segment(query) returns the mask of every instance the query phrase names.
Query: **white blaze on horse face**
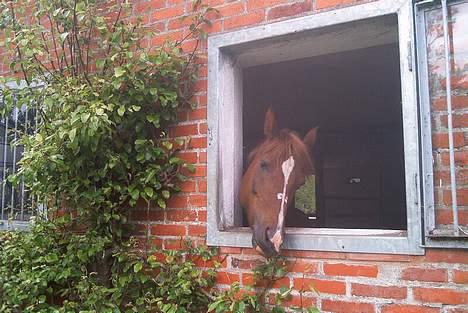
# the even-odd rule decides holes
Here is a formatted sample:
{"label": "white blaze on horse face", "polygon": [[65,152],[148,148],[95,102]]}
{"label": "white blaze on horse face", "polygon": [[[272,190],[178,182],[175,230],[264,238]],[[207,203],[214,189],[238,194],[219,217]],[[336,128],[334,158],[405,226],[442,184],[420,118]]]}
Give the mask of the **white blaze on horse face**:
{"label": "white blaze on horse face", "polygon": [[285,215],[285,207],[288,200],[286,194],[287,187],[289,180],[289,178],[294,168],[295,163],[292,155],[287,160],[282,163],[282,171],[284,178],[283,188],[282,193],[277,193],[277,199],[281,201],[281,205],[278,217],[277,225],[275,233],[270,240],[273,244],[277,253],[279,253],[281,245],[283,242],[283,227]]}

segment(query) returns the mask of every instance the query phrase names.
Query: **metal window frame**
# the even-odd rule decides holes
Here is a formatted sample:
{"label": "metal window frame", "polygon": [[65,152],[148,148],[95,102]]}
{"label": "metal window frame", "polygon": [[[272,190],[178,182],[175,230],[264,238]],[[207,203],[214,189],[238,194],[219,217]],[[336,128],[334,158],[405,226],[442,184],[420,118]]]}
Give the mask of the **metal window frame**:
{"label": "metal window frame", "polygon": [[[23,231],[29,229],[30,223],[31,222],[23,220],[7,219],[2,219],[3,214],[0,214],[0,231],[9,230],[19,230]],[[4,86],[11,89],[17,89],[19,90],[27,87],[27,81],[21,80],[19,81],[11,81],[7,82]],[[0,209],[3,213],[4,199],[3,201],[4,188],[5,184],[1,180],[0,182],[2,190],[2,201]],[[36,88],[41,88],[45,84],[36,82],[32,84],[31,83],[31,87]],[[24,185],[21,186],[22,197],[21,201],[23,201],[24,193]],[[17,124],[17,116],[15,121]],[[36,121],[36,128],[37,126],[37,119]],[[21,213],[23,215],[23,208]],[[0,88],[4,88],[1,85]],[[15,158],[13,162],[16,162]],[[13,156],[16,158],[16,155]]]}
{"label": "metal window frame", "polygon": [[[249,229],[233,227],[239,219],[241,213],[236,207],[238,185],[242,169],[242,67],[281,61],[292,46],[284,43],[284,38],[293,40],[299,34],[310,31],[316,31],[330,26],[393,14],[398,17],[398,35],[400,62],[404,143],[407,210],[407,231],[324,229],[308,229],[302,228],[286,229],[285,249],[338,251],[343,252],[354,252],[421,255],[425,252],[422,246],[420,176],[420,158],[418,112],[416,89],[416,74],[413,70],[414,56],[413,6],[410,0],[378,0],[376,1],[330,11],[213,36],[208,38],[208,209],[207,244],[217,246],[251,247],[251,233]],[[295,58],[305,57],[296,51]],[[275,55],[268,55],[270,51],[280,52]],[[283,39],[283,44],[276,42]]]}
{"label": "metal window frame", "polygon": [[[451,119],[451,95],[450,68],[449,61],[447,57],[448,53],[447,8],[448,4],[446,0],[439,1],[433,0],[427,0],[416,3],[415,14],[416,36],[416,43],[418,62],[418,73],[419,77],[418,82],[420,109],[420,116],[422,133],[421,140],[422,152],[424,156],[422,166],[424,174],[422,183],[424,203],[424,245],[429,247],[438,248],[468,248],[467,238],[460,235],[457,216],[458,212],[456,193],[457,188],[454,156],[453,139],[453,133]],[[434,10],[439,8],[443,11],[444,37],[447,78],[447,100],[448,122],[450,165],[450,180],[452,196],[452,207],[454,218],[454,228],[453,235],[441,236],[433,236],[432,234],[437,228],[435,214],[433,160],[432,132],[431,103],[429,87],[429,78],[427,52],[426,46],[425,17],[425,13],[429,10]],[[466,0],[452,0],[449,4],[456,4],[466,2]]]}

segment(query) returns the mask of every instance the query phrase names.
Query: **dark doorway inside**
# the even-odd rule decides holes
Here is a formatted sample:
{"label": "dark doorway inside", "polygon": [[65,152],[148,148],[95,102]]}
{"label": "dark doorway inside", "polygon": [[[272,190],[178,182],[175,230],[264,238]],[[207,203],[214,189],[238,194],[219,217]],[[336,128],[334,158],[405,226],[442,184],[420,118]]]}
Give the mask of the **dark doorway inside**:
{"label": "dark doorway inside", "polygon": [[268,106],[272,106],[276,114],[280,128],[289,128],[303,135],[312,127],[319,126],[318,142],[313,152],[316,160],[316,211],[312,214],[305,214],[297,210],[288,214],[287,227],[309,227],[363,229],[406,229],[406,202],[400,76],[398,44],[394,43],[315,57],[247,68],[243,73],[244,101],[243,105],[244,165],[248,154],[263,138],[263,117]]}

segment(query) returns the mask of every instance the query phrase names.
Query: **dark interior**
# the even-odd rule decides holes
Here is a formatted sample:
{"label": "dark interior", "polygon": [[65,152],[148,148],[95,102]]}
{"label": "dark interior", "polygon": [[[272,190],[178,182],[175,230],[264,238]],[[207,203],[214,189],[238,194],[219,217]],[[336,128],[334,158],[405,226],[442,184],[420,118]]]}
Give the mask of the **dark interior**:
{"label": "dark interior", "polygon": [[279,127],[293,129],[303,135],[312,127],[319,126],[318,140],[313,152],[316,165],[316,195],[317,211],[313,216],[304,214],[298,210],[288,212],[287,227],[311,227],[377,229],[406,229],[406,206],[400,81],[398,44],[386,45],[249,68],[244,70],[243,137],[244,147],[244,165],[248,154],[263,138],[263,120],[267,107],[271,105],[276,114]]}

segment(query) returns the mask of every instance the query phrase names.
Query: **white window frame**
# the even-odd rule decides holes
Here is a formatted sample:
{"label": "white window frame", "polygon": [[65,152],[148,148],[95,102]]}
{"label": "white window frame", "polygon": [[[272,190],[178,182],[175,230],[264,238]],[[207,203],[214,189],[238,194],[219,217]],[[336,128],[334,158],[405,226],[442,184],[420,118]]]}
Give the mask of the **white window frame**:
{"label": "white window frame", "polygon": [[[407,212],[407,231],[382,230],[290,228],[286,230],[286,238],[283,248],[287,249],[422,255],[425,251],[422,247],[420,174],[421,158],[420,154],[416,75],[413,65],[415,61],[414,54],[413,3],[409,0],[380,0],[330,11],[213,36],[208,38],[208,211],[207,244],[217,246],[251,247],[251,230],[246,227],[238,227],[243,214],[237,206],[238,187],[242,173],[242,68],[255,65],[265,64],[301,58],[310,56],[311,46],[300,37],[310,32],[315,34],[324,27],[394,14],[398,17],[398,35],[400,62],[403,126]],[[331,52],[323,50],[323,54]]]}

